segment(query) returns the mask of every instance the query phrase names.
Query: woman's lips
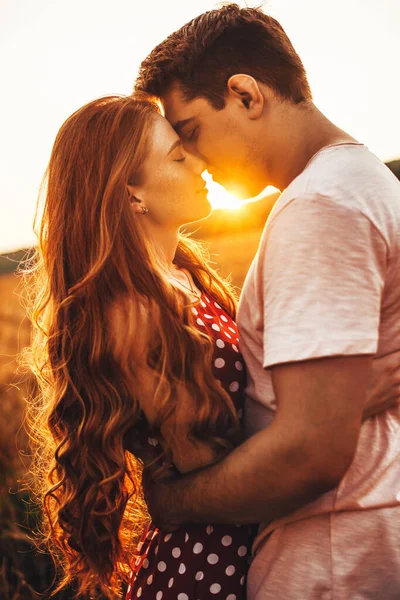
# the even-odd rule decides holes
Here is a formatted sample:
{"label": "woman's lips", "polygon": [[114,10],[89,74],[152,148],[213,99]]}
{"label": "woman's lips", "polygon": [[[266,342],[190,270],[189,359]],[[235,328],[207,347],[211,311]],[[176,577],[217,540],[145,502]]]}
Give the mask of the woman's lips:
{"label": "woman's lips", "polygon": [[208,191],[206,187],[206,185],[204,182],[204,184],[199,190],[198,189],[196,193],[201,193],[205,191],[209,192]]}

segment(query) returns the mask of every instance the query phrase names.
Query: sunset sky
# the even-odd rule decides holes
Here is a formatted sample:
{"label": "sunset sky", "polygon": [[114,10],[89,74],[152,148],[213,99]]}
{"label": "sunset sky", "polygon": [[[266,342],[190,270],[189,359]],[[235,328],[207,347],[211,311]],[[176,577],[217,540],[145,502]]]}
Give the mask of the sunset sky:
{"label": "sunset sky", "polygon": [[[33,244],[32,224],[38,188],[47,163],[55,136],[63,121],[77,108],[98,96],[115,93],[130,94],[140,62],[157,43],[197,14],[215,7],[217,3],[204,0],[172,0],[144,2],[137,0],[0,0],[0,50],[3,61],[1,73],[0,150],[1,168],[0,253]],[[306,66],[316,105],[334,122],[364,143],[384,161],[400,157],[400,76],[400,0],[269,0],[264,3],[264,11],[271,14],[281,22]],[[228,200],[214,188],[209,196],[215,206]]]}

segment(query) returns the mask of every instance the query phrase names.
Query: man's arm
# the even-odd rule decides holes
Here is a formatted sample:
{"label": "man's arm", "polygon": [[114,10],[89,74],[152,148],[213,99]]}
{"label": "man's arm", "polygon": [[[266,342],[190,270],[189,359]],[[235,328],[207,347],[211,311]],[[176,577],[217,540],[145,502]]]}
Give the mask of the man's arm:
{"label": "man's arm", "polygon": [[265,522],[285,515],[312,501],[339,483],[352,461],[357,443],[372,360],[371,356],[350,356],[313,360],[276,366],[271,369],[278,407],[276,418],[268,428],[258,433],[233,451],[224,459],[214,465],[173,481],[162,482],[150,487],[146,497],[151,515],[159,526],[168,530],[185,523],[200,522],[227,523],[244,523]]}

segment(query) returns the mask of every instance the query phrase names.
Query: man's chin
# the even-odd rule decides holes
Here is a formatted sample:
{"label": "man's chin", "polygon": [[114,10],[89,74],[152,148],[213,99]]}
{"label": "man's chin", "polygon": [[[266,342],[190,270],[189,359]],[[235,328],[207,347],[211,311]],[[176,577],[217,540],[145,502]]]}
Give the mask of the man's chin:
{"label": "man's chin", "polygon": [[240,180],[233,180],[228,177],[220,176],[210,171],[212,178],[214,182],[220,185],[230,194],[234,196],[239,200],[246,200],[254,197],[261,193],[264,188],[259,188],[254,185],[249,185],[244,183],[244,179]]}

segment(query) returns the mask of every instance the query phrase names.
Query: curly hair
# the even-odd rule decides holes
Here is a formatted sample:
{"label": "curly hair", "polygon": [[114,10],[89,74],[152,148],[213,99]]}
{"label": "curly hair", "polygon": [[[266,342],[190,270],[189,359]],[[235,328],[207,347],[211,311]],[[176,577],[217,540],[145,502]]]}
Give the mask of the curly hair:
{"label": "curly hair", "polygon": [[229,4],[217,9],[206,12],[195,18],[173,33],[156,47],[141,64],[134,88],[160,98],[172,84],[178,84],[186,100],[202,97],[207,98],[216,110],[222,109],[225,105],[226,84],[231,76],[238,73],[245,73],[268,85],[280,96],[296,103],[311,99],[311,93],[304,67],[290,40],[278,22],[257,8],[241,8],[235,4]]}
{"label": "curly hair", "polygon": [[[145,307],[153,322],[147,360],[163,384],[154,400],[160,423],[177,408],[177,384],[185,384],[190,390],[197,410],[190,434],[221,448],[229,448],[237,442],[240,429],[232,401],[211,374],[213,342],[195,326],[193,313],[185,295],[171,285],[161,270],[137,218],[130,207],[127,183],[138,174],[146,154],[156,106],[142,97],[111,96],[91,102],[73,114],[61,127],[54,144],[45,180],[47,187],[39,235],[39,245],[30,270],[24,274],[32,295],[31,314],[34,330],[32,345],[25,358],[36,378],[39,389],[38,397],[28,399],[27,417],[35,452],[32,469],[37,502],[42,506],[44,516],[37,542],[52,554],[61,578],[52,594],[73,583],[77,596],[119,595],[123,581],[127,581],[135,543],[148,518],[141,488],[142,460],[128,451],[126,442],[138,426],[140,415],[140,389],[132,385],[135,375],[135,331],[125,339],[125,355],[118,361],[113,350],[109,316],[114,307],[127,298],[132,307]],[[230,288],[209,265],[201,245],[181,233],[175,257],[175,264],[189,270],[199,286],[210,293],[234,317],[237,301]],[[122,365],[128,362],[131,366],[129,379]]]}

